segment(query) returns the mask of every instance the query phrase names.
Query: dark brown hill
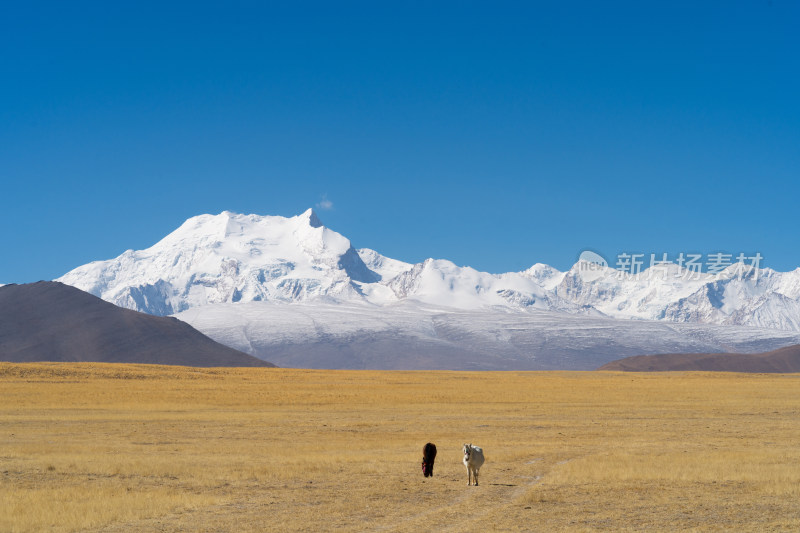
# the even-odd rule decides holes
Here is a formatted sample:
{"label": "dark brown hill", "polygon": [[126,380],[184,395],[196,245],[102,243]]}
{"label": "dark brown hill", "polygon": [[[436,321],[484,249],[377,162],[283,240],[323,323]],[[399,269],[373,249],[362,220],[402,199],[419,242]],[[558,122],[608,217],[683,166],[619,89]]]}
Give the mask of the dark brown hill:
{"label": "dark brown hill", "polygon": [[720,353],[710,354],[667,354],[634,356],[616,360],[602,366],[597,370],[650,372],[657,371],[716,371],[762,373],[795,373],[800,372],[800,345],[794,345],[769,352],[754,354]]}
{"label": "dark brown hill", "polygon": [[153,316],[115,306],[79,289],[57,282],[41,282],[0,287],[0,361],[24,362],[43,361],[77,362],[138,363],[207,367],[222,366],[266,367],[274,365],[215,342],[185,323],[174,318]]}

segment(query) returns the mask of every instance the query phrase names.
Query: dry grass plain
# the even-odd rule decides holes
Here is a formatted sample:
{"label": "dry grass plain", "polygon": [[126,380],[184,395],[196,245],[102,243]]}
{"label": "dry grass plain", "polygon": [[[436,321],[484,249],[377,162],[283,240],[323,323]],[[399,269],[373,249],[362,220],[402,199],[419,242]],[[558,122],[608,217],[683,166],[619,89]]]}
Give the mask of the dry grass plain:
{"label": "dry grass plain", "polygon": [[[560,373],[310,371],[283,369],[210,369],[98,364],[0,364],[0,531],[358,531],[441,531],[676,530],[729,531],[800,530],[800,375]],[[463,441],[482,445],[487,458],[478,487],[469,487],[459,453]],[[423,443],[433,440],[439,450],[434,478],[424,479],[419,465]]]}

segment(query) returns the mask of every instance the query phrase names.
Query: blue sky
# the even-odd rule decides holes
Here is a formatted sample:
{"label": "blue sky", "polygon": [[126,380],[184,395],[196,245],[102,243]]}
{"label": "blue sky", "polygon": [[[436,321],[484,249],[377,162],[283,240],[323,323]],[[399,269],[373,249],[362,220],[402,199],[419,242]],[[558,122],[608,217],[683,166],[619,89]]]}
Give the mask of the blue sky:
{"label": "blue sky", "polygon": [[150,246],[192,215],[230,211],[291,216],[315,205],[322,222],[350,238],[355,246],[373,248],[388,256],[415,263],[431,256],[493,272],[521,270],[538,261],[567,269],[586,247],[611,259],[619,252],[762,253],[765,266],[786,271],[800,266],[798,208],[800,169],[800,3],[784,0],[735,2],[638,2],[444,3],[184,2],[6,2],[0,5],[0,175],[2,183],[0,284],[52,279],[81,264]]}

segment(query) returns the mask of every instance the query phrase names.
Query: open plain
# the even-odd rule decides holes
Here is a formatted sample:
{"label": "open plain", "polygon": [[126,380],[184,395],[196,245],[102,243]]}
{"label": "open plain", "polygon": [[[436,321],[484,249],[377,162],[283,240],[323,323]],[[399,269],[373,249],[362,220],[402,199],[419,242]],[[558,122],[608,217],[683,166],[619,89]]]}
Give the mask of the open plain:
{"label": "open plain", "polygon": [[[0,531],[410,531],[696,530],[701,531],[800,530],[800,375],[753,375],[718,373],[631,374],[604,372],[398,372],[271,369],[208,369],[135,365],[39,363],[0,363]],[[478,487],[469,487],[459,451],[466,441],[483,447],[486,457]],[[433,478],[424,479],[420,467],[422,446],[430,440],[439,447]]]}

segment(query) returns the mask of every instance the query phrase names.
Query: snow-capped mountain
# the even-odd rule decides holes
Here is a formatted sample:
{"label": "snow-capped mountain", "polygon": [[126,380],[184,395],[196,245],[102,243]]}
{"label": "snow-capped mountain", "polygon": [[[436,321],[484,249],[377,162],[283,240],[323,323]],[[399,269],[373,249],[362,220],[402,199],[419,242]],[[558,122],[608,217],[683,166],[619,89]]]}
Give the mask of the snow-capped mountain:
{"label": "snow-capped mountain", "polygon": [[123,307],[158,315],[174,315],[219,342],[284,366],[334,368],[590,369],[624,356],[669,352],[761,352],[800,343],[800,269],[782,274],[768,269],[726,270],[719,276],[689,272],[676,265],[659,265],[636,277],[605,267],[587,272],[584,261],[563,272],[539,262],[521,273],[490,274],[441,259],[412,264],[389,258],[371,249],[355,249],[347,238],[323,225],[311,209],[293,218],[226,213],[193,217],[149,249],[123,252],[119,257],[79,267],[58,279]]}
{"label": "snow-capped mountain", "polygon": [[373,250],[365,248],[357,249],[357,251],[360,257],[367,267],[379,276],[379,281],[388,281],[400,274],[411,269],[414,265],[386,257]]}
{"label": "snow-capped mountain", "polygon": [[[381,281],[381,274],[368,268],[348,239],[322,225],[311,209],[291,218],[224,213],[193,217],[153,246],[141,251],[128,250],[117,258],[84,265],[64,275],[59,281],[79,288],[120,306],[156,315],[168,315],[197,306],[220,303],[260,301],[299,301],[324,297],[334,297],[345,300],[362,298],[359,284],[373,284]],[[391,272],[399,267],[389,259],[380,272]],[[373,260],[380,265],[380,257]]]}
{"label": "snow-capped mountain", "polygon": [[519,312],[550,311],[617,318],[745,326],[800,331],[800,269],[786,273],[750,268],[743,273],[731,267],[718,276],[689,272],[677,265],[659,265],[636,277],[607,267],[586,277],[580,261],[565,273],[542,263],[520,273],[490,274],[440,259],[411,264],[389,258],[369,249],[356,250],[347,238],[323,225],[311,209],[295,217],[244,215],[229,212],[193,217],[147,250],[129,250],[118,257],[81,266],[58,279],[118,305],[156,315],[168,315],[214,304],[258,302],[354,302],[383,307],[408,300],[458,310],[503,309]]}
{"label": "snow-capped mountain", "polygon": [[657,266],[638,276],[623,274],[614,269],[606,268],[588,280],[580,274],[580,265],[576,265],[562,277],[553,290],[562,300],[591,307],[610,317],[726,325],[750,326],[795,331],[800,331],[800,269],[784,273],[771,270],[747,267],[737,272],[738,265],[732,265],[717,276],[704,273],[691,273],[677,265]]}
{"label": "snow-capped mountain", "polygon": [[459,267],[450,261],[429,259],[397,275],[386,283],[392,290],[397,299],[401,300],[411,298],[425,303],[462,309],[476,309],[493,305],[521,307],[536,309],[550,309],[554,307],[550,294],[534,281],[518,273],[495,275],[477,271],[469,267]]}

